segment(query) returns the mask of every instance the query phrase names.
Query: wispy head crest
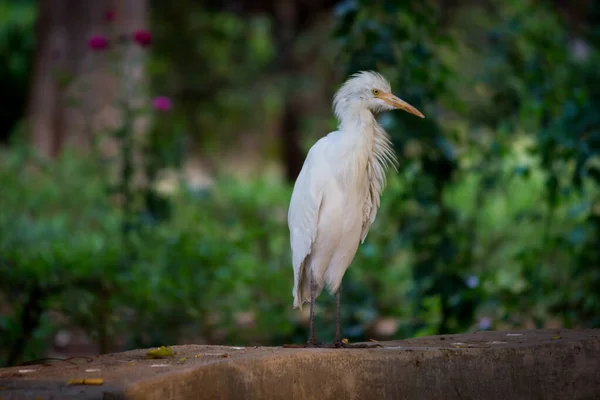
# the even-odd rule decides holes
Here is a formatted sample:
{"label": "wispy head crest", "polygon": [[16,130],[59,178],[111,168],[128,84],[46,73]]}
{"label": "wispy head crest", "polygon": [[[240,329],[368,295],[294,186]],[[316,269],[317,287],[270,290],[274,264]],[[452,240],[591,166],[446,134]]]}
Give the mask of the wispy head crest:
{"label": "wispy head crest", "polygon": [[361,71],[354,74],[348,79],[346,81],[336,93],[333,102],[333,108],[336,116],[340,121],[350,103],[354,99],[359,99],[365,92],[367,90],[377,89],[386,92],[391,92],[391,87],[389,82],[384,76],[377,72],[373,71]]}

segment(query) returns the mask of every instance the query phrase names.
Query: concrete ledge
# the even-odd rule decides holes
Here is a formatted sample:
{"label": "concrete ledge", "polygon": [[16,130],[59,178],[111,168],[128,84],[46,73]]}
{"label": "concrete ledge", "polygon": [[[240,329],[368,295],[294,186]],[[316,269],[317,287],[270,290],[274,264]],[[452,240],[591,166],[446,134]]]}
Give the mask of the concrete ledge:
{"label": "concrete ledge", "polygon": [[[329,399],[600,399],[600,330],[547,330],[500,332],[479,332],[471,334],[438,336],[381,343],[384,348],[368,349],[298,349],[185,345],[172,347],[176,354],[172,359],[146,360],[147,350],[138,350],[86,359],[75,359],[44,365],[34,365],[0,369],[0,399]],[[95,386],[67,385],[69,379],[102,378],[104,384]]]}

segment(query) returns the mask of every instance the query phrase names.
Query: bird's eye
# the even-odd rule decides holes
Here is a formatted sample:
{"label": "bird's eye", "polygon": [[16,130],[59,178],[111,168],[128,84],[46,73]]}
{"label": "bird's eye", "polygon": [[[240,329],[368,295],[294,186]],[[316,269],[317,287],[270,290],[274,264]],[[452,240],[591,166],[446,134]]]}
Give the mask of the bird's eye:
{"label": "bird's eye", "polygon": [[372,91],[373,95],[377,96],[380,92],[378,89],[373,89]]}

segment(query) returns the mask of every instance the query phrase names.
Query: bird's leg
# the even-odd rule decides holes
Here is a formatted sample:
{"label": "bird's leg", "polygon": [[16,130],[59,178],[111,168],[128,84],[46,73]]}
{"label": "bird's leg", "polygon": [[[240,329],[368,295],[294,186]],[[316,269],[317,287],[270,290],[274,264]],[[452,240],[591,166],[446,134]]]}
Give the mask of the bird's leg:
{"label": "bird's leg", "polygon": [[336,294],[336,330],[334,342],[334,347],[339,348],[369,348],[382,347],[379,343],[358,343],[354,344],[348,343],[343,343],[341,335],[341,284]]}
{"label": "bird's leg", "polygon": [[285,345],[282,347],[290,348],[309,347],[330,348],[335,346],[328,344],[324,344],[317,341],[315,334],[314,313],[315,315],[317,284],[311,272],[309,276],[310,293],[311,297],[310,305],[309,326],[309,334],[308,339],[305,345]]}
{"label": "bird's leg", "polygon": [[314,316],[316,297],[316,292],[317,288],[316,281],[313,276],[312,271],[309,275],[310,292],[311,300],[310,306],[309,329],[309,335],[307,343],[307,346],[317,346],[319,345],[316,339],[315,334],[314,320]]}
{"label": "bird's leg", "polygon": [[334,342],[334,346],[337,347],[342,347],[343,345],[341,335],[341,283],[340,286],[337,291],[336,294],[336,329]]}

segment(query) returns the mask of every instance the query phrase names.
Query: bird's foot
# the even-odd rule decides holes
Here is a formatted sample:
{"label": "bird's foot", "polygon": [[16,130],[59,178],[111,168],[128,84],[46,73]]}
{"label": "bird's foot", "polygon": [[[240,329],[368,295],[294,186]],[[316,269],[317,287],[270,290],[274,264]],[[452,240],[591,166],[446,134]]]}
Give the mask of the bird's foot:
{"label": "bird's foot", "polygon": [[349,344],[343,344],[344,349],[345,348],[352,348],[357,349],[361,348],[366,349],[379,348],[383,348],[382,344],[376,343],[357,343],[353,344],[347,343]]}
{"label": "bird's foot", "polygon": [[307,346],[304,344],[285,344],[281,347],[286,348],[304,348]]}
{"label": "bird's foot", "polygon": [[333,348],[336,347],[332,344],[325,343],[317,341],[318,340],[312,339],[314,340],[308,340],[305,346],[307,348]]}
{"label": "bird's foot", "polygon": [[318,341],[315,339],[310,339],[304,344],[284,344],[283,347],[286,348],[334,348],[337,347],[333,344],[325,343]]}
{"label": "bird's foot", "polygon": [[304,344],[284,344],[283,347],[286,348],[336,348],[359,349],[366,349],[379,348],[384,347],[378,343],[346,343],[342,341],[334,341],[333,343],[311,342],[310,341]]}
{"label": "bird's foot", "polygon": [[374,348],[383,347],[382,345],[376,342],[366,343],[350,343],[346,340],[337,340],[332,344],[336,348],[342,348],[357,349],[362,348],[367,349]]}

